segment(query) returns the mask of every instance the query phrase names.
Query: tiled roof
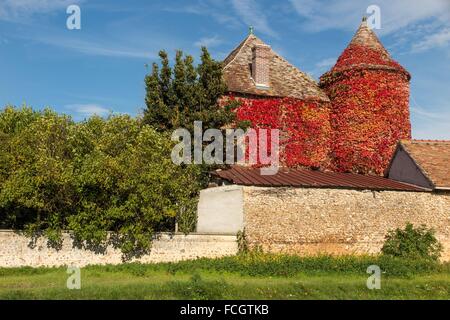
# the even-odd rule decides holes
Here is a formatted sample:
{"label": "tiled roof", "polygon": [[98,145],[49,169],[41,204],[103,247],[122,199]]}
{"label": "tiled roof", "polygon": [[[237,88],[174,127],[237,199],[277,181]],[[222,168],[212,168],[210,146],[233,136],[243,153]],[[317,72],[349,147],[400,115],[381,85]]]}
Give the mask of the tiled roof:
{"label": "tiled roof", "polygon": [[350,45],[361,45],[372,49],[381,52],[385,57],[389,59],[389,54],[382,44],[379,40],[375,33],[368,27],[366,20],[363,20],[355,34],[351,40]]}
{"label": "tiled roof", "polygon": [[422,172],[433,184],[436,188],[450,188],[450,140],[403,140],[399,143],[411,157]]}
{"label": "tiled roof", "polygon": [[257,89],[255,83],[251,76],[252,49],[256,44],[266,44],[254,35],[250,34],[236,49],[234,49],[224,61],[224,78],[230,92],[240,93],[254,95],[276,97],[290,97],[302,99],[308,99],[325,101],[329,101],[328,97],[319,87],[315,80],[292,65],[276,53],[271,48],[270,53],[271,57],[269,69],[269,75],[270,81],[268,89]]}
{"label": "tiled roof", "polygon": [[424,191],[425,189],[408,184],[377,176],[362,175],[349,173],[323,172],[304,169],[281,168],[275,175],[260,175],[260,168],[252,168],[235,166],[228,170],[216,171],[212,173],[215,176],[239,185],[273,187],[304,187],[327,188],[342,188],[355,189],[378,190],[418,191]]}

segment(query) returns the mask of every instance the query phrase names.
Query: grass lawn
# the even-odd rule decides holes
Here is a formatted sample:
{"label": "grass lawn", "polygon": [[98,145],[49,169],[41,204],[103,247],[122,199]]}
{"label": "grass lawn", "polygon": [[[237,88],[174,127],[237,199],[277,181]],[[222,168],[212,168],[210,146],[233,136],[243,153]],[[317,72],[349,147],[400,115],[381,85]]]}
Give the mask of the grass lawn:
{"label": "grass lawn", "polygon": [[[264,255],[245,257],[232,257],[217,259],[204,259],[174,263],[146,265],[140,264],[125,264],[117,266],[90,266],[81,269],[81,290],[70,290],[66,288],[67,274],[65,268],[26,268],[0,269],[0,299],[450,299],[450,266],[446,264],[438,264],[427,262],[415,262],[375,257],[346,257],[340,258],[322,257],[302,258],[289,256]],[[369,290],[366,286],[367,277],[366,268],[371,264],[378,264],[383,271],[380,290]]]}

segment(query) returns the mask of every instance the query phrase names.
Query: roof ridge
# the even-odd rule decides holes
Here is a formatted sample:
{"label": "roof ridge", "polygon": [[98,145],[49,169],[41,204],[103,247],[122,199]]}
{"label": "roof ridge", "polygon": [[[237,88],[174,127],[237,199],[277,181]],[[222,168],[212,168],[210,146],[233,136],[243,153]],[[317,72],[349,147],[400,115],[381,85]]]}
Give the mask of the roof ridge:
{"label": "roof ridge", "polygon": [[[253,37],[258,39],[263,42],[262,40],[258,38],[253,34],[249,34],[236,48],[232,50],[228,56],[223,60],[225,64],[223,68],[224,69],[226,69],[235,59],[239,54],[242,49],[250,38]],[[232,57],[228,62],[225,61],[229,58]]]}
{"label": "roof ridge", "polygon": [[400,140],[402,143],[406,142],[406,143],[410,142],[408,143],[450,143],[450,140],[432,139],[404,139]]}
{"label": "roof ridge", "polygon": [[286,171],[284,166],[274,175],[261,176],[260,168],[237,166],[232,166],[231,169],[211,172],[212,175],[239,185],[262,187],[326,188],[338,188],[368,190],[385,190],[408,191],[430,191],[430,190],[419,186],[379,176],[366,175],[353,173],[325,172],[303,168],[290,168]]}

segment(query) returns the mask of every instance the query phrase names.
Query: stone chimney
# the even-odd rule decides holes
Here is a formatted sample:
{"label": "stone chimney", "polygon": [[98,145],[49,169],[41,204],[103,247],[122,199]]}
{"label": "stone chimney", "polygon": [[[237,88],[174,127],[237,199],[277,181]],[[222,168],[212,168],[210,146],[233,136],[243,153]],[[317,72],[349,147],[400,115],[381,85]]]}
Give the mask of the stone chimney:
{"label": "stone chimney", "polygon": [[255,82],[257,89],[269,89],[269,73],[270,53],[271,49],[270,46],[263,44],[256,44],[252,50],[252,77]]}

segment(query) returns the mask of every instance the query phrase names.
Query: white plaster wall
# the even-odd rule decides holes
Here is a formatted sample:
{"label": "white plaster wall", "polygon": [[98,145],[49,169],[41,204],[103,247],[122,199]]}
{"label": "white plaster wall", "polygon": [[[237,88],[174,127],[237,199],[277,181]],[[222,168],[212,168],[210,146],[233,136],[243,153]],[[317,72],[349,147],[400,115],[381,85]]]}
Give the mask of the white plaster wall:
{"label": "white plaster wall", "polygon": [[200,197],[198,207],[198,211],[197,232],[204,233],[218,233],[235,234],[243,228],[243,190],[242,186],[230,185],[228,186],[224,186],[205,189],[200,192]]}

